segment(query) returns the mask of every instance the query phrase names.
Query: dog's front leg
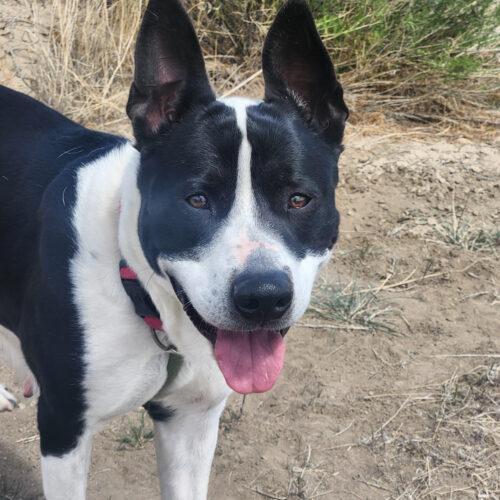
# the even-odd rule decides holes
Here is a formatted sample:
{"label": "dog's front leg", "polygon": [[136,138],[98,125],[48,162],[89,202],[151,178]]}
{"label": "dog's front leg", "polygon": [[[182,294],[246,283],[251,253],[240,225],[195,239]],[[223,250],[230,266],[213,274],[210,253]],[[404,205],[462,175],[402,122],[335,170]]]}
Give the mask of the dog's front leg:
{"label": "dog's front leg", "polygon": [[[93,433],[89,429],[85,429],[83,433],[76,439],[76,444],[70,449],[63,452],[50,449],[50,444],[42,447],[41,470],[42,468],[43,487],[44,495],[47,500],[84,500],[86,496],[87,478],[90,461],[92,438]],[[49,438],[53,438],[54,434],[47,436],[47,430],[41,427],[40,430],[42,443]],[[52,432],[61,436],[65,434],[65,428],[53,428]]]}
{"label": "dog's front leg", "polygon": [[91,436],[85,433],[80,439],[76,447],[70,451],[60,456],[48,455],[42,456],[41,463],[44,493],[47,500],[84,500],[86,496],[87,477],[90,459],[91,443]]}
{"label": "dog's front leg", "polygon": [[216,445],[217,439],[219,419],[226,400],[211,409],[176,409],[168,416],[160,412],[156,415],[152,414],[154,419],[155,439],[155,446],[163,500],[201,500],[206,499],[211,466]]}

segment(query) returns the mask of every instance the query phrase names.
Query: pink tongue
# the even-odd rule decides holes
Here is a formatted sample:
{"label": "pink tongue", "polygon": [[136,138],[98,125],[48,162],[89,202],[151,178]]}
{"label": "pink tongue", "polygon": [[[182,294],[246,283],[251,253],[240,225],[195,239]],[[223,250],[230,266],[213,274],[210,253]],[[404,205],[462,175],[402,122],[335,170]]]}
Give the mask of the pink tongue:
{"label": "pink tongue", "polygon": [[275,331],[265,330],[254,331],[246,333],[218,330],[215,348],[215,356],[219,367],[228,385],[235,391],[242,394],[265,392],[271,389],[275,383],[283,367],[285,351],[285,344],[280,333]]}

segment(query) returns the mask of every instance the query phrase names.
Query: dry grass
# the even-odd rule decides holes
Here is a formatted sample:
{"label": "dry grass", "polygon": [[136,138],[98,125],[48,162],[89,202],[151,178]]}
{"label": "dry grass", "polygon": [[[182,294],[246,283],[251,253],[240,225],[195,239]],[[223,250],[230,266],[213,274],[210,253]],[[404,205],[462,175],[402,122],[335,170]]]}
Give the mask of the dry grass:
{"label": "dry grass", "polygon": [[444,243],[456,246],[466,250],[476,251],[493,250],[500,245],[500,230],[496,229],[479,228],[474,225],[474,223],[466,219],[453,217],[451,221],[446,221],[436,224],[435,230]]}
{"label": "dry grass", "polygon": [[[464,354],[457,357],[476,357],[486,362],[466,371],[455,372],[447,380],[416,387],[405,393],[371,394],[360,398],[355,405],[359,408],[360,421],[367,404],[379,408],[380,418],[378,423],[371,421],[367,424],[374,427],[368,433],[366,423],[361,430],[353,421],[333,437],[352,434],[347,443],[336,443],[316,453],[299,437],[297,455],[290,461],[288,479],[271,486],[257,477],[247,487],[262,497],[276,500],[330,498],[329,486],[340,471],[334,472],[331,461],[334,456],[361,448],[373,456],[373,461],[379,464],[376,475],[353,478],[373,492],[373,498],[387,498],[395,500],[410,500],[452,498],[473,498],[496,499],[500,494],[500,363],[500,354],[484,355]],[[359,429],[352,439],[353,427]],[[356,495],[352,497],[367,498]]]}
{"label": "dry grass", "polygon": [[50,18],[47,19],[46,11],[35,1],[32,5],[34,29],[38,31],[38,42],[34,47],[38,62],[30,68],[29,85],[42,100],[52,106],[63,111],[76,121],[106,128],[126,120],[124,110],[133,71],[132,52],[143,9],[146,2],[142,0],[121,0],[113,3],[102,0],[91,0],[84,2],[76,0],[52,0]]}
{"label": "dry grass", "polygon": [[398,319],[403,321],[411,331],[411,327],[400,308],[388,300],[387,292],[408,291],[428,281],[450,277],[451,275],[464,273],[472,269],[482,262],[492,260],[487,256],[470,262],[465,268],[434,272],[429,272],[428,266],[420,271],[416,268],[402,277],[397,272],[396,260],[392,260],[391,264],[388,269],[381,277],[380,283],[365,287],[361,286],[354,278],[347,284],[338,284],[333,286],[325,281],[319,282],[313,293],[310,306],[308,310],[308,317],[324,322],[302,322],[298,324],[304,328],[334,330],[340,329],[349,330],[360,330],[370,332],[380,331],[391,334],[403,334],[401,321],[395,323]]}
{"label": "dry grass", "polygon": [[453,195],[452,202],[451,212],[449,216],[438,221],[434,225],[434,230],[439,239],[446,244],[453,245],[465,250],[476,251],[489,251],[495,253],[497,248],[500,244],[500,229],[495,229],[484,227],[478,227],[478,223],[467,217],[467,207],[466,203],[462,208],[457,209]]}
{"label": "dry grass", "polygon": [[[49,18],[45,10],[35,2],[31,7],[33,22],[33,37],[36,42],[32,47],[31,57],[35,62],[29,72],[20,75],[38,98],[61,111],[76,121],[89,125],[126,133],[128,129],[128,120],[124,110],[133,73],[133,48],[140,23],[147,0],[123,0],[112,2],[105,0],[91,0],[84,2],[77,0],[51,0],[51,10]],[[212,46],[207,43],[212,34],[209,6],[189,9],[204,48],[207,67],[213,85],[221,95],[232,93],[238,85],[247,80],[245,88],[255,84],[261,89],[258,71],[253,78],[247,79],[249,71],[245,64],[235,63],[235,56],[220,54],[216,43]]]}
{"label": "dry grass", "polygon": [[500,229],[494,216],[492,221],[487,221],[470,212],[467,199],[457,206],[454,191],[452,194],[450,208],[443,214],[438,214],[431,216],[426,216],[420,212],[408,214],[403,223],[388,231],[388,236],[395,236],[410,235],[424,239],[430,242],[442,245],[453,246],[463,250],[496,256],[500,245]]}
{"label": "dry grass", "polygon": [[499,404],[500,364],[496,363],[489,365],[481,365],[462,375],[455,374],[448,380],[423,397],[409,396],[414,406],[413,412],[424,410],[432,425],[427,429],[421,429],[420,435],[409,436],[402,432],[393,437],[392,446],[398,451],[411,454],[417,463],[414,475],[408,483],[398,488],[398,498],[433,498],[457,496],[467,498],[497,498],[500,493],[500,409]]}
{"label": "dry grass", "polygon": [[[499,461],[500,457],[500,416],[499,395],[500,373],[499,354],[479,356],[492,364],[482,364],[462,374],[455,373],[446,381],[433,385],[417,387],[409,393],[371,395],[363,397],[364,401],[378,401],[385,406],[391,405],[391,400],[400,398],[402,402],[396,406],[396,410],[375,431],[336,448],[368,447],[375,455],[392,456],[395,460],[385,463],[383,477],[380,483],[372,486],[391,492],[390,498],[400,499],[449,498],[498,498],[500,487]],[[400,469],[403,463],[413,471],[412,476],[401,476]],[[471,353],[460,356],[476,356]]]}
{"label": "dry grass", "polygon": [[316,463],[313,452],[309,444],[305,444],[300,437],[298,443],[299,450],[296,456],[292,458],[288,466],[288,482],[286,486],[278,484],[272,489],[259,485],[257,480],[252,481],[247,488],[264,498],[275,500],[285,500],[294,499],[311,500],[322,497],[327,498],[332,491],[328,489],[327,485],[332,476],[328,469],[327,464],[320,462]]}
{"label": "dry grass", "polygon": [[302,323],[302,326],[311,327],[374,331],[381,331],[387,333],[395,333],[396,329],[394,319],[399,316],[399,310],[380,296],[380,289],[374,288],[364,289],[354,280],[346,285],[339,284],[335,286],[325,283],[321,283],[317,286],[308,311],[309,315],[317,319],[330,322],[326,324],[316,324]]}
{"label": "dry grass", "polygon": [[[352,121],[383,111],[386,115],[425,122],[457,123],[475,130],[493,125],[499,120],[492,108],[498,100],[498,74],[495,62],[498,40],[493,27],[499,11],[492,0],[460,1],[456,6],[441,0],[437,0],[435,12],[407,0],[366,0],[362,2],[329,0],[324,2],[311,1],[320,32],[337,65],[353,112]],[[122,130],[128,127],[124,109],[132,73],[132,48],[146,0],[50,0],[51,14],[47,19],[45,7],[33,1],[33,55],[36,62],[24,78],[37,96],[76,120],[89,125]],[[264,37],[281,1],[271,0],[188,1],[186,3],[200,38],[213,84],[221,95],[239,90],[250,95],[261,95],[260,54]]]}

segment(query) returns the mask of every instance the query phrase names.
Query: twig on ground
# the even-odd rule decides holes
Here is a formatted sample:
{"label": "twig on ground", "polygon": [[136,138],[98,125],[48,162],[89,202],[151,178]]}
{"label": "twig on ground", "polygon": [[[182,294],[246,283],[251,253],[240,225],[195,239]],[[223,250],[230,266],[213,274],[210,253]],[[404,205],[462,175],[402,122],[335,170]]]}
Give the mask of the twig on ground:
{"label": "twig on ground", "polygon": [[303,323],[301,322],[297,325],[305,328],[318,329],[337,329],[352,330],[356,330],[369,331],[370,329],[366,327],[353,325],[339,325],[323,324]]}
{"label": "twig on ground", "polygon": [[33,442],[39,440],[39,435],[37,434],[32,436],[31,436],[17,440],[16,443],[21,443],[23,444]]}
{"label": "twig on ground", "polygon": [[387,420],[383,423],[381,427],[374,432],[371,437],[370,440],[371,441],[380,435],[381,435],[382,431],[387,427],[387,425],[395,419],[411,399],[411,398],[412,397],[408,396],[395,413]]}
{"label": "twig on ground", "polygon": [[264,497],[269,498],[275,500],[287,500],[287,497],[284,497],[278,496],[268,493],[262,491],[257,488],[248,487],[248,485],[246,488]]}
{"label": "twig on ground", "polygon": [[350,424],[343,429],[333,435],[331,438],[332,439],[336,437],[341,435],[350,429],[354,423],[354,419]]}
{"label": "twig on ground", "polygon": [[368,486],[393,493],[393,490],[390,489],[372,482],[366,481],[362,479],[356,479],[356,481],[358,481]]}
{"label": "twig on ground", "polygon": [[412,283],[416,283],[421,281],[438,277],[448,274],[454,274],[461,273],[465,272],[480,262],[487,260],[492,260],[489,258],[484,258],[482,259],[478,259],[468,265],[464,268],[456,270],[450,270],[424,275],[416,278],[410,279],[416,271],[416,269],[411,272],[405,279],[397,283],[383,286],[384,287],[369,288],[355,291],[345,295],[359,293],[369,293],[367,292],[377,293],[383,290],[388,290],[405,286]]}
{"label": "twig on ground", "polygon": [[484,354],[444,354],[432,355],[429,357],[440,358],[500,358],[500,354],[488,353]]}

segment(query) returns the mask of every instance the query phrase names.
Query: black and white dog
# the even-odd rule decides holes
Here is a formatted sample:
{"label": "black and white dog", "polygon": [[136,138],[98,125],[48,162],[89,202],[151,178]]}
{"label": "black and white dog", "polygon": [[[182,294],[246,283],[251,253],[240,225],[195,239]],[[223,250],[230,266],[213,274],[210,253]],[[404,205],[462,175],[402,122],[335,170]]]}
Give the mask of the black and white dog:
{"label": "black and white dog", "polygon": [[[84,499],[92,436],[108,419],[144,405],[154,420],[156,449],[163,498],[184,500],[205,498],[220,415],[231,389],[243,394],[270,390],[278,377],[284,361],[284,335],[306,310],[317,271],[327,260],[338,235],[339,216],[335,206],[337,166],[347,111],[341,88],[305,1],[291,0],[281,9],[269,31],[263,50],[264,100],[239,98],[217,99],[209,85],[200,48],[191,23],[178,0],[150,0],[136,44],[136,69],[127,107],[136,138],[135,145],[122,138],[85,129],[29,97],[2,87],[0,98],[0,337],[27,361],[26,395],[39,388],[38,415],[44,492],[48,499]],[[4,406],[14,403],[13,396],[0,386]]]}

